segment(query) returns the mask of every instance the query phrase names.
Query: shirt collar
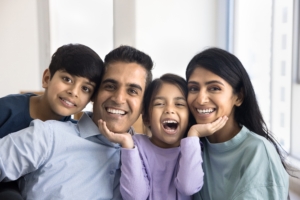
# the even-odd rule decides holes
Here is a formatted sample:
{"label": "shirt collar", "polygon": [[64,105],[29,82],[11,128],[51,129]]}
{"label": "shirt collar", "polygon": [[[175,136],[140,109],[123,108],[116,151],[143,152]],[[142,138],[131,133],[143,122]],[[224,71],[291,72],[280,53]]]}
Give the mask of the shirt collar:
{"label": "shirt collar", "polygon": [[92,113],[88,112],[84,112],[84,113],[77,123],[79,131],[80,137],[85,138],[87,138],[93,136],[99,135],[100,133],[98,128],[91,118]]}
{"label": "shirt collar", "polygon": [[[99,130],[97,125],[95,124],[91,118],[92,114],[91,112],[84,112],[84,113],[80,119],[79,120],[77,124],[78,125],[79,133],[82,138],[85,138],[98,135],[100,134],[102,135]],[[136,134],[135,133],[134,129],[131,126],[130,129],[127,131],[132,135]]]}

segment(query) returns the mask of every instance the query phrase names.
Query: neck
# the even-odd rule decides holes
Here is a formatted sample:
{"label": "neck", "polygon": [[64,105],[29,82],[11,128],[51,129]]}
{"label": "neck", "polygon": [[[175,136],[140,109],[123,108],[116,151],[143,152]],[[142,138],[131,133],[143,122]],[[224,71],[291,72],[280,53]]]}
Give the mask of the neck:
{"label": "neck", "polygon": [[235,136],[240,132],[241,128],[237,122],[232,119],[233,120],[227,121],[226,125],[223,128],[216,132],[212,135],[207,137],[210,143],[222,143],[227,141],[231,139]]}

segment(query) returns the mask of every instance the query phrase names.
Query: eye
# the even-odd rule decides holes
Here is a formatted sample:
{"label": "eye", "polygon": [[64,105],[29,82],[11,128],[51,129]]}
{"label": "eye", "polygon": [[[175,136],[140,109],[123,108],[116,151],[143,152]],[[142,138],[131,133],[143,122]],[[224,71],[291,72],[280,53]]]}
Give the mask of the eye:
{"label": "eye", "polygon": [[199,90],[199,88],[195,86],[189,86],[188,89],[189,92],[195,92]]}
{"label": "eye", "polygon": [[136,95],[138,94],[138,91],[135,89],[130,88],[128,91],[129,91],[129,94]]}
{"label": "eye", "polygon": [[155,101],[157,102],[153,102],[153,106],[163,106],[165,104],[163,102]]}
{"label": "eye", "polygon": [[84,92],[88,93],[92,92],[92,89],[88,88],[90,87],[83,86],[82,89]]}
{"label": "eye", "polygon": [[111,91],[115,89],[117,87],[115,85],[111,84],[105,84],[104,87],[106,90]]}
{"label": "eye", "polygon": [[175,102],[175,105],[181,107],[185,107],[186,105],[186,101],[180,100],[182,101],[179,101]]}
{"label": "eye", "polygon": [[218,87],[214,86],[212,87],[210,87],[209,90],[212,91],[217,91],[222,90]]}
{"label": "eye", "polygon": [[70,78],[66,76],[62,77],[62,78],[65,82],[70,83],[72,82],[71,78]]}

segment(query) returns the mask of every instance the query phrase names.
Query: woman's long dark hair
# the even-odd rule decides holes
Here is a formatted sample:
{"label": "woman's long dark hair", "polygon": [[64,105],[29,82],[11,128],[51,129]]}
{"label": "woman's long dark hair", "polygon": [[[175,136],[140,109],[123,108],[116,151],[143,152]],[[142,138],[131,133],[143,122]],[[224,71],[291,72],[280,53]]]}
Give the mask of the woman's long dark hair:
{"label": "woman's long dark hair", "polygon": [[210,71],[219,76],[229,83],[232,87],[235,94],[242,92],[244,97],[241,106],[235,108],[234,118],[237,123],[245,126],[251,131],[267,139],[275,146],[276,150],[280,157],[282,163],[285,169],[289,168],[285,160],[285,152],[276,140],[268,129],[262,115],[258,105],[253,87],[248,74],[242,64],[237,57],[230,53],[224,50],[217,48],[210,48],[205,50],[194,56],[187,66],[186,73],[186,80],[188,81],[195,68],[200,67]]}

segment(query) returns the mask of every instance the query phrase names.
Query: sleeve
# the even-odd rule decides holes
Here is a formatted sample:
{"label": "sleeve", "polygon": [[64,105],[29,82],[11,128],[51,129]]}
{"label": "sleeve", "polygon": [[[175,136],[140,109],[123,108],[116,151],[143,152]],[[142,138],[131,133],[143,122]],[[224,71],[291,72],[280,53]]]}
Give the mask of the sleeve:
{"label": "sleeve", "polygon": [[274,185],[273,186],[269,185],[271,186],[258,187],[254,187],[248,190],[244,191],[234,198],[233,200],[241,200],[239,199],[248,200],[267,199],[278,200],[287,200],[288,198],[288,190],[285,188],[280,186]]}
{"label": "sleeve", "polygon": [[48,159],[53,147],[53,135],[51,130],[51,126],[47,123],[43,122],[39,120],[34,120],[31,124],[31,126],[27,128],[6,136],[0,140],[0,181],[6,181],[15,180],[24,175],[28,173],[32,172],[36,170]]}
{"label": "sleeve", "polygon": [[9,106],[7,105],[6,100],[8,98],[4,97],[2,98],[0,98],[0,114],[1,112],[0,117],[0,127],[2,127],[9,118],[11,114],[11,110]]}
{"label": "sleeve", "polygon": [[181,155],[179,159],[179,164],[177,176],[175,179],[175,185],[178,191],[179,191],[183,194],[188,195],[192,195],[199,191],[202,188],[203,184],[203,177],[204,175],[202,167],[202,163],[201,150],[200,141],[198,137],[188,137],[181,140]]}
{"label": "sleeve", "polygon": [[145,169],[143,161],[140,156],[139,153],[138,148],[136,145],[134,149],[122,149],[121,156],[121,160],[122,164],[121,167],[120,190],[122,196],[124,200],[141,200],[146,199],[149,195],[150,190],[148,177]]}
{"label": "sleeve", "polygon": [[247,157],[251,157],[250,163],[248,163],[248,169],[245,168],[245,174],[241,178],[240,183],[246,187],[243,188],[237,187],[238,189],[232,199],[236,200],[243,199],[248,200],[261,199],[284,200],[288,198],[289,184],[289,176],[282,164],[279,156],[273,145],[268,141],[263,141],[265,142],[256,143],[255,150],[252,145],[253,153]]}

